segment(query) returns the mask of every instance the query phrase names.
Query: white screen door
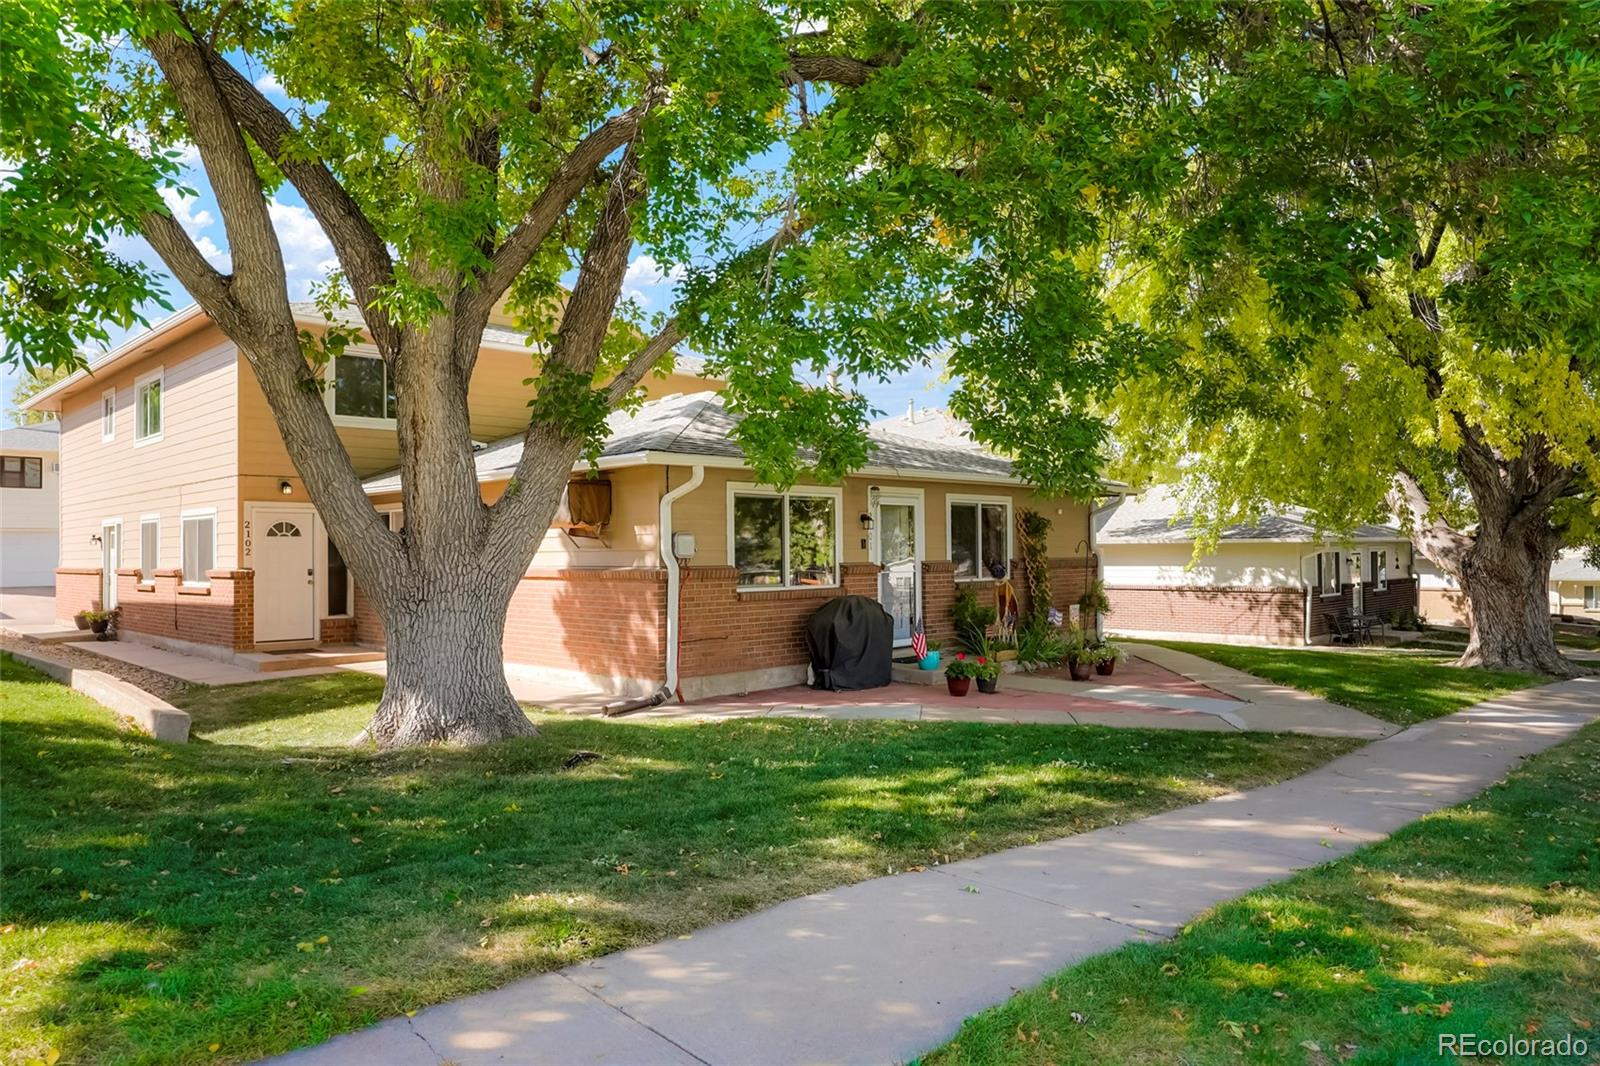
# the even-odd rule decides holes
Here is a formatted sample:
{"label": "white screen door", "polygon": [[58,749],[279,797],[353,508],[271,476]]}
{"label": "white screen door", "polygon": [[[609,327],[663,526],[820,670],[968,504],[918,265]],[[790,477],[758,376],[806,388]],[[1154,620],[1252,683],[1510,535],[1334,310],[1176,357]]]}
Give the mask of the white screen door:
{"label": "white screen door", "polygon": [[117,578],[116,571],[121,565],[120,539],[121,527],[120,523],[110,523],[102,526],[102,609],[111,610],[117,607]]}
{"label": "white screen door", "polygon": [[879,505],[876,526],[876,557],[882,568],[879,577],[879,598],[882,605],[893,617],[895,643],[910,642],[913,624],[920,612],[920,571],[917,502],[882,499]]}

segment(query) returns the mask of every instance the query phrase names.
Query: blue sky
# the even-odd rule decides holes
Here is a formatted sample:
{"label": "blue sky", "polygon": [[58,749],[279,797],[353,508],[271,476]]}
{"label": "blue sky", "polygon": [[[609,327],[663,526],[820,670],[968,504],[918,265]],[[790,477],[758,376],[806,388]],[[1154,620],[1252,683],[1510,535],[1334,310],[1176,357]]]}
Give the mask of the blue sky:
{"label": "blue sky", "polygon": [[[283,249],[291,300],[307,299],[313,282],[322,278],[336,263],[333,249],[316,221],[292,187],[286,185],[274,194],[270,210]],[[223,225],[196,153],[184,157],[185,181],[200,192],[197,197],[184,198],[171,191],[167,196],[169,207],[199,248],[216,267],[227,270],[228,258]],[[884,383],[866,383],[861,388],[872,404],[889,416],[903,414],[910,400],[920,407],[943,406],[950,390],[934,371],[920,368]],[[624,282],[624,295],[635,298],[647,312],[670,310],[676,281],[648,255],[635,255]],[[142,238],[119,240],[115,249],[124,256],[148,264],[162,276],[169,301],[177,310],[193,301]],[[257,79],[257,86],[276,101],[286,105],[289,101],[270,74]],[[9,398],[18,378],[15,368],[0,366],[0,394]],[[154,304],[145,310],[152,323],[169,314]],[[112,343],[123,341],[129,331],[113,332]]]}

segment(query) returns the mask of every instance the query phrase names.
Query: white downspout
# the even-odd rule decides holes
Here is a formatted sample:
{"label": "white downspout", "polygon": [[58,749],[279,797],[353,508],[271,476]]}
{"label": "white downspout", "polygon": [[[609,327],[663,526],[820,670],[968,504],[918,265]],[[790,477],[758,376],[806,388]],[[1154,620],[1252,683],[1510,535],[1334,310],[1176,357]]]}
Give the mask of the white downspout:
{"label": "white downspout", "polygon": [[672,546],[673,506],[676,500],[697,488],[703,483],[705,470],[704,465],[693,465],[689,479],[685,483],[663,495],[660,502],[658,534],[658,550],[667,572],[665,680],[663,686],[669,696],[677,693],[679,685],[680,600],[681,570]]}
{"label": "white downspout", "polygon": [[650,696],[607,705],[604,709],[605,715],[612,716],[662,704],[675,695],[679,685],[680,600],[681,572],[672,544],[674,502],[703,484],[705,469],[703,465],[693,465],[688,481],[665,493],[660,499],[658,517],[658,553],[667,572],[667,591],[665,609],[665,678],[662,685]]}

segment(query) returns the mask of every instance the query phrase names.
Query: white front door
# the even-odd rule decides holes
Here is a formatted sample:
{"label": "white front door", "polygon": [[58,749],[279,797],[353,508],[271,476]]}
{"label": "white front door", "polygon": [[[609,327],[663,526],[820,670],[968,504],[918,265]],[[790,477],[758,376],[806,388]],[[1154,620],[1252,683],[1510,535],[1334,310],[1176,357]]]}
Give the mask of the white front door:
{"label": "white front door", "polygon": [[314,535],[315,529],[314,512],[309,508],[258,506],[254,507],[249,532],[254,566],[255,640],[261,642],[315,639],[316,634]]}
{"label": "white front door", "polygon": [[117,607],[117,579],[116,570],[121,566],[120,540],[121,524],[112,522],[103,524],[101,537],[102,559],[102,609],[109,611]]}
{"label": "white front door", "polygon": [[920,579],[921,543],[920,502],[912,498],[883,495],[879,499],[875,527],[875,557],[882,567],[879,578],[879,601],[893,618],[895,644],[910,643],[913,625],[921,613]]}

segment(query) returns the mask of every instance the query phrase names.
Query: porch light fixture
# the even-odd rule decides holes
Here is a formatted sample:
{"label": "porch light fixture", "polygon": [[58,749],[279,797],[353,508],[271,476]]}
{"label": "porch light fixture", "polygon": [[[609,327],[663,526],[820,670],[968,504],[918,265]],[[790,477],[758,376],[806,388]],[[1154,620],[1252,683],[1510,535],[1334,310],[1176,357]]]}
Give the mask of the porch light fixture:
{"label": "porch light fixture", "polygon": [[279,486],[279,490],[282,495],[288,496],[293,494],[293,488],[291,484],[288,480],[281,480]]}
{"label": "porch light fixture", "polygon": [[863,530],[870,531],[873,527],[874,522],[870,512],[862,512],[859,516],[859,521]]}

